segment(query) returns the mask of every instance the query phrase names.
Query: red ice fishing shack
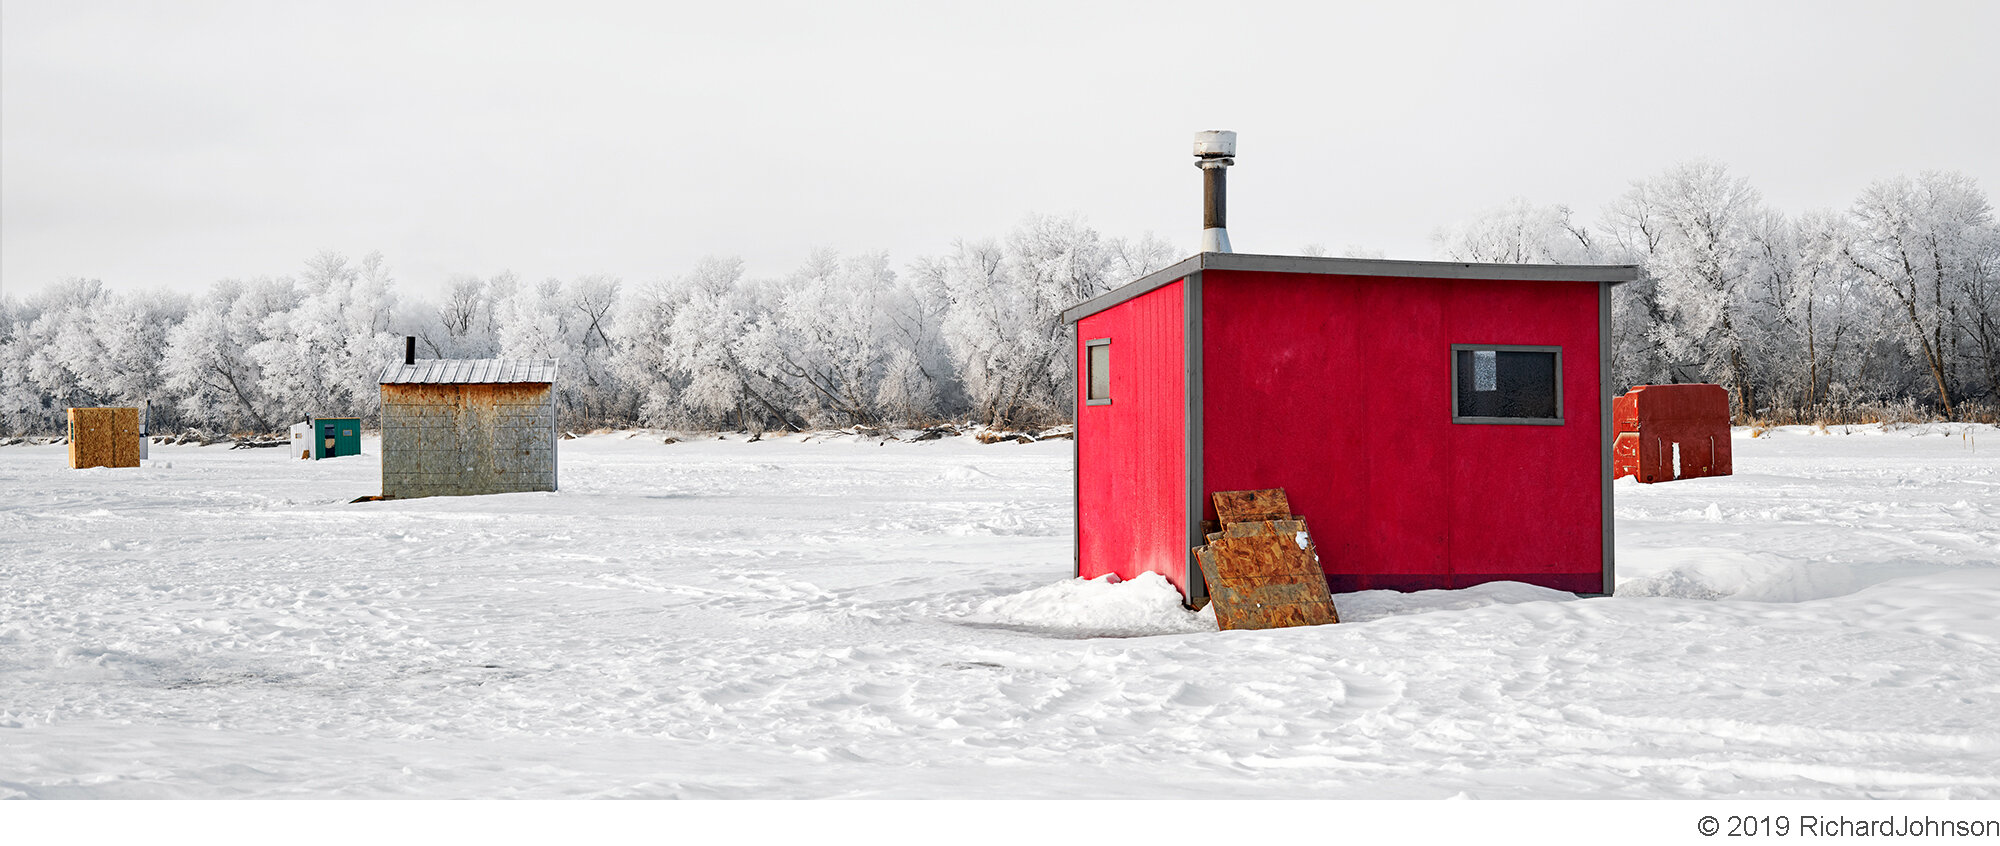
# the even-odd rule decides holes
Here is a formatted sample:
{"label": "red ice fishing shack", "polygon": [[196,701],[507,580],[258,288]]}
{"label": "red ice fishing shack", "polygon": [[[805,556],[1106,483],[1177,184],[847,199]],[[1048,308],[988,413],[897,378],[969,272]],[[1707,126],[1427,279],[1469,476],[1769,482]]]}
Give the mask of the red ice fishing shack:
{"label": "red ice fishing shack", "polygon": [[1636,266],[1487,264],[1238,254],[1230,252],[1223,220],[1223,168],[1233,163],[1234,133],[1201,133],[1196,148],[1208,188],[1203,252],[1073,307],[1062,316],[1076,327],[1076,571],[1081,578],[1159,572],[1193,601],[1207,596],[1190,549],[1204,542],[1204,522],[1216,520],[1210,493],[1283,487],[1294,511],[1309,521],[1331,590],[1460,588],[1491,581],[1514,580],[1577,593],[1612,592],[1610,286],[1637,278]]}

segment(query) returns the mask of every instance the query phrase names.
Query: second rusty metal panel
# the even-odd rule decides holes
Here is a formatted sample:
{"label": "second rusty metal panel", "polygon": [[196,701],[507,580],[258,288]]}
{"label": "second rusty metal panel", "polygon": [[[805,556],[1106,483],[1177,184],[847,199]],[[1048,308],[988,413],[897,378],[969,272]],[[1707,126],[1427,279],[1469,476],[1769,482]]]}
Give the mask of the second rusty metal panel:
{"label": "second rusty metal panel", "polygon": [[1288,520],[1291,516],[1290,506],[1283,488],[1242,491],[1224,491],[1213,493],[1213,498],[1219,521],[1226,523],[1267,520]]}
{"label": "second rusty metal panel", "polygon": [[1728,391],[1715,384],[1637,385],[1613,401],[1613,422],[1616,434],[1613,444],[1613,477],[1634,476],[1640,483],[1654,483],[1681,479],[1732,475],[1733,467]]}
{"label": "second rusty metal panel", "polygon": [[1225,521],[1220,530],[1205,536],[1208,543],[1192,550],[1209,588],[1209,597],[1220,629],[1258,629],[1338,623],[1325,575],[1305,523],[1288,514],[1289,507],[1282,489],[1216,492],[1213,497],[1218,512]]}

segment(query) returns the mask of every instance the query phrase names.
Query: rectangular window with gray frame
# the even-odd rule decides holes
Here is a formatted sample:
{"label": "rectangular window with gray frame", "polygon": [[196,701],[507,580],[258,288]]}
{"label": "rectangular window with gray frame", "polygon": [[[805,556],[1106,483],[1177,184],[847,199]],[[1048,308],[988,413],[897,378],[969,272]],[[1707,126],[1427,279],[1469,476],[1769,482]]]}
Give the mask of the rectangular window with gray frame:
{"label": "rectangular window with gray frame", "polygon": [[1561,394],[1561,347],[1553,346],[1453,344],[1452,349],[1452,398],[1454,423],[1487,424],[1561,425],[1563,421]]}
{"label": "rectangular window with gray frame", "polygon": [[1086,340],[1086,405],[1111,405],[1109,385],[1109,338]]}

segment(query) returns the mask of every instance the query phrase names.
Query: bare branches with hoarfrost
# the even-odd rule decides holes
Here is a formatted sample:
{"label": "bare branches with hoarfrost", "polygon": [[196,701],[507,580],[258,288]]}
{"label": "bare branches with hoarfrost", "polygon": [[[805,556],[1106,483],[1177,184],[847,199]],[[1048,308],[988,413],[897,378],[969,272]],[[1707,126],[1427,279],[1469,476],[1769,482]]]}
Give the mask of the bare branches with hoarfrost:
{"label": "bare branches with hoarfrost", "polygon": [[[534,357],[561,361],[560,412],[567,428],[632,425],[760,431],[860,425],[917,426],[948,420],[1020,425],[1062,422],[1069,414],[1073,332],[1058,319],[1062,309],[1167,265],[1180,256],[1162,238],[1108,238],[1076,218],[1034,215],[1000,238],[961,240],[950,251],[898,264],[885,254],[822,250],[777,279],[748,276],[740,257],[712,257],[681,273],[638,284],[600,274],[525,283],[511,272],[451,275],[437,299],[409,297],[379,253],[356,262],[333,252],[311,257],[294,275],[218,282],[200,297],[120,291],[97,280],[67,279],[22,300],[0,296],[0,435],[57,433],[66,406],[153,402],[156,429],[273,430],[302,415],[374,416],[377,368],[400,355],[399,336],[416,336],[424,358]],[[2000,412],[2000,233],[1983,190],[1962,174],[1932,173],[1877,182],[1849,209],[1786,214],[1763,204],[1754,188],[1715,162],[1692,162],[1637,182],[1589,225],[1567,206],[1516,199],[1434,234],[1442,259],[1479,262],[1640,264],[1642,278],[1613,289],[1614,381],[1623,385],[1698,380],[1728,385],[1741,419],[1846,419],[1878,409],[1983,419]]]}
{"label": "bare branches with hoarfrost", "polygon": [[1995,230],[1990,203],[1972,180],[1960,174],[1927,172],[1914,180],[1902,177],[1879,181],[1868,187],[1851,212],[1858,229],[1845,254],[1862,276],[1888,295],[1902,345],[1927,368],[1947,416],[1952,416],[1954,373],[1963,357],[1956,348],[1962,333],[1970,336],[1990,391],[1994,374],[2000,370],[1993,330],[2000,295],[2000,233]]}
{"label": "bare branches with hoarfrost", "polygon": [[291,280],[258,279],[247,283],[230,280],[216,283],[184,321],[170,331],[162,358],[168,381],[166,387],[178,396],[175,410],[187,424],[232,430],[248,428],[266,432],[276,427],[278,410],[264,392],[264,368],[249,352],[262,340],[262,327],[272,316],[297,307],[301,297]]}
{"label": "bare branches with hoarfrost", "polygon": [[1946,418],[1962,418],[1959,399],[1971,399],[1981,419],[2000,413],[2000,235],[1984,193],[1964,175],[1943,172],[1886,180],[1871,187],[1849,211],[1813,210],[1793,217],[1763,205],[1755,189],[1716,162],[1695,161],[1640,181],[1605,210],[1592,230],[1574,225],[1562,206],[1538,206],[1519,200],[1436,234],[1435,242],[1447,258],[1469,261],[1588,261],[1640,264],[1644,275],[1613,290],[1614,376],[1619,385],[1710,380],[1729,387],[1739,419],[1841,420],[1867,406],[1933,410]]}
{"label": "bare branches with hoarfrost", "polygon": [[1068,415],[1073,367],[1070,328],[1059,320],[1062,310],[1168,263],[1170,255],[1159,241],[1126,242],[1105,238],[1076,219],[1032,216],[1002,241],[963,243],[939,265],[939,275],[953,304],[943,330],[971,402],[971,415],[984,422],[1029,424],[1063,419]]}
{"label": "bare branches with hoarfrost", "polygon": [[1674,381],[1716,382],[1730,389],[1732,396],[1754,405],[1754,388],[1742,321],[1762,268],[1757,265],[1752,223],[1762,213],[1761,198],[1745,179],[1730,176],[1719,162],[1693,162],[1677,166],[1652,179],[1636,183],[1621,201],[1623,219],[1634,222],[1644,230],[1646,249],[1643,260],[1656,285],[1657,304],[1666,318],[1653,325],[1648,334]]}
{"label": "bare branches with hoarfrost", "polygon": [[1597,251],[1588,228],[1573,222],[1570,208],[1563,205],[1538,205],[1516,197],[1505,205],[1486,211],[1468,223],[1455,227],[1439,229],[1432,238],[1442,258],[1456,261],[1493,263],[1583,264],[1595,261]]}
{"label": "bare branches with hoarfrost", "polygon": [[263,339],[248,349],[249,356],[264,372],[261,387],[285,421],[308,416],[374,416],[380,404],[374,378],[395,353],[397,339],[388,320],[394,309],[393,283],[378,256],[371,256],[358,268],[336,253],[324,252],[310,260],[299,284],[304,297],[292,310],[270,313],[259,325]]}

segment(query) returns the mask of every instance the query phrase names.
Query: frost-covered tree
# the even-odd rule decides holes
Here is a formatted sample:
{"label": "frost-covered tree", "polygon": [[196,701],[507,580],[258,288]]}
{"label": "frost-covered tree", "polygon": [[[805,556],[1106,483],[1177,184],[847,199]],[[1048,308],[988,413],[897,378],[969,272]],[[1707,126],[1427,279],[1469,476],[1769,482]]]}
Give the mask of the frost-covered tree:
{"label": "frost-covered tree", "polygon": [[1854,385],[1860,380],[1862,365],[1881,326],[1879,310],[1843,254],[1853,238],[1852,226],[1841,215],[1819,210],[1791,220],[1769,211],[1757,222],[1755,236],[1769,282],[1750,317],[1757,324],[1751,340],[1766,365],[1765,392],[1773,403],[1788,406],[1809,420],[1824,403],[1830,384]]}
{"label": "frost-covered tree", "polygon": [[940,259],[935,269],[951,301],[943,333],[979,419],[1001,423],[1033,423],[1068,418],[1074,366],[1070,327],[1060,321],[1060,311],[1165,264],[1166,247],[1152,240],[1137,246],[1106,239],[1077,219],[1033,215],[1014,229],[1003,242],[961,242],[955,252]]}
{"label": "frost-covered tree", "polygon": [[1147,233],[1137,238],[1115,237],[1107,240],[1105,245],[1109,261],[1104,280],[1112,288],[1134,281],[1181,258],[1172,243],[1154,233]]}
{"label": "frost-covered tree", "polygon": [[[1612,287],[1613,380],[1620,389],[1634,385],[1674,381],[1660,346],[1655,340],[1652,328],[1667,319],[1659,298],[1657,280],[1643,273],[1637,280]],[[1642,264],[1658,244],[1657,224],[1642,192],[1634,189],[1604,209],[1599,244],[1604,261],[1621,264]]]}
{"label": "frost-covered tree", "polygon": [[605,423],[628,418],[624,393],[615,378],[612,366],[615,350],[611,330],[615,325],[615,314],[620,301],[621,280],[604,275],[588,275],[576,279],[567,288],[566,306],[575,333],[576,369],[574,380],[579,403],[595,422]]}
{"label": "frost-covered tree", "polygon": [[176,423],[178,399],[164,368],[164,355],[168,346],[170,330],[183,321],[189,307],[189,298],[180,294],[155,291],[141,291],[114,297],[107,308],[96,320],[98,336],[102,342],[103,358],[99,364],[102,389],[111,401],[136,406],[151,405],[153,420],[162,426]]}
{"label": "frost-covered tree", "polygon": [[671,408],[658,405],[659,384],[649,389],[647,403],[653,419],[698,425],[725,425],[759,432],[772,427],[797,430],[805,425],[787,406],[781,387],[753,356],[746,356],[746,342],[760,320],[768,319],[770,286],[745,279],[740,257],[702,259],[693,272],[649,293],[647,308],[667,320],[664,326],[650,329],[641,343],[654,350],[638,354],[640,358],[656,356],[667,366],[673,388]]}
{"label": "frost-covered tree", "polygon": [[688,300],[689,287],[665,282],[643,285],[627,299],[613,323],[613,335],[616,341],[611,361],[613,374],[636,400],[636,420],[646,425],[659,426],[675,425],[686,418],[680,403],[680,392],[686,381],[677,379],[676,348],[669,333],[676,315]]}
{"label": "frost-covered tree", "polygon": [[876,405],[894,420],[909,425],[920,425],[941,417],[957,417],[967,410],[965,394],[942,331],[952,305],[940,260],[923,257],[897,278],[882,302],[886,327],[882,341],[886,354],[885,368],[875,396]]}
{"label": "frost-covered tree", "polygon": [[895,277],[885,254],[867,254],[843,259],[832,250],[819,250],[798,271],[773,286],[769,311],[760,316],[740,343],[742,355],[753,370],[768,377],[773,399],[786,405],[797,418],[820,423],[874,424],[881,415],[873,402],[887,366],[885,338],[890,328],[885,300],[893,294]]}
{"label": "frost-covered tree", "polygon": [[[22,300],[0,297],[0,431],[59,431],[62,407],[153,400],[164,416],[212,427],[272,429],[301,414],[374,414],[379,367],[399,357],[399,334],[413,334],[429,356],[554,358],[560,361],[559,408],[571,425],[630,424],[766,429],[855,423],[910,424],[968,417],[999,425],[1053,422],[1069,414],[1075,350],[1060,310],[1166,265],[1176,254],[1161,238],[1108,239],[1074,218],[1030,216],[1003,238],[961,241],[954,250],[892,270],[886,255],[820,252],[783,279],[746,279],[739,259],[707,259],[687,274],[629,290],[610,277],[586,276],[525,287],[511,274],[452,277],[439,300],[401,299],[383,257],[314,256],[297,278],[220,282],[203,297],[114,292],[95,280],[68,280]],[[2000,231],[1978,186],[1954,173],[1878,182],[1846,214],[1811,213],[1792,218],[1762,207],[1754,190],[1716,164],[1697,162],[1636,183],[1588,230],[1563,206],[1514,201],[1436,234],[1442,257],[1460,261],[1640,264],[1640,279],[1612,289],[1614,381],[1624,385],[1697,380],[1724,382],[1741,411],[1840,416],[1916,397],[1958,414],[1959,405],[2000,394]]]}
{"label": "frost-covered tree", "polygon": [[[1933,389],[1948,418],[1954,418],[1953,353],[1968,314],[1993,315],[1992,297],[1996,242],[1991,205],[1972,179],[1961,174],[1931,171],[1914,178],[1898,177],[1875,182],[1865,190],[1850,212],[1857,234],[1845,253],[1854,268],[1891,301],[1902,344],[1928,372]],[[1991,375],[2000,367],[1989,363],[1983,369]],[[1992,317],[1974,317],[1971,326]]]}
{"label": "frost-covered tree", "polygon": [[28,378],[27,363],[31,348],[28,338],[30,327],[39,316],[39,308],[15,300],[10,296],[0,295],[0,432],[8,434],[22,434],[47,430],[53,422],[50,397]]}
{"label": "frost-covered tree", "polygon": [[510,295],[495,309],[498,316],[497,338],[502,357],[522,359],[554,359],[558,365],[557,394],[562,415],[570,422],[591,427],[623,418],[624,394],[614,374],[615,349],[612,335],[622,282],[605,275],[586,275],[566,284],[554,278]]}
{"label": "frost-covered tree", "polygon": [[[1005,260],[998,242],[960,242],[954,252],[936,260],[936,272],[951,302],[942,332],[976,415],[985,420],[999,420],[1014,412],[1017,400],[1027,389],[1023,358],[1035,355],[1039,345],[1042,357],[1048,354],[1033,326],[1032,296],[1007,274]],[[1026,355],[1018,358],[1012,352],[1025,339]],[[1039,408],[1031,412],[1044,415],[1050,408]]]}
{"label": "frost-covered tree", "polygon": [[16,316],[1,364],[9,375],[0,376],[0,390],[6,391],[12,429],[48,431],[60,428],[63,409],[75,406],[136,406],[155,402],[170,423],[175,397],[169,388],[161,365],[168,330],[182,319],[189,300],[183,295],[158,292],[114,293],[97,280],[70,279],[56,285],[24,306],[9,308]]}
{"label": "frost-covered tree", "polygon": [[2000,227],[1990,223],[1981,228],[1980,247],[1975,250],[1963,273],[1955,276],[1953,288],[1958,305],[1953,312],[1955,325],[1959,328],[1963,347],[1958,359],[1968,363],[1967,380],[1978,379],[1984,383],[1977,393],[1988,397],[2000,395]]}
{"label": "frost-covered tree", "polygon": [[248,427],[258,431],[272,431],[281,423],[264,388],[265,373],[250,351],[264,340],[263,328],[272,317],[298,308],[303,298],[291,278],[260,278],[246,282],[226,280],[217,283],[190,310],[185,320],[169,331],[162,364],[169,388],[180,395],[179,412],[187,422],[232,430]]}
{"label": "frost-covered tree", "polygon": [[509,270],[487,281],[466,273],[451,276],[442,302],[425,305],[412,315],[410,322],[416,326],[417,337],[431,357],[449,359],[483,359],[497,356],[499,348],[497,304],[519,287],[517,279]]}
{"label": "frost-covered tree", "polygon": [[1760,197],[1745,179],[1730,176],[1719,162],[1698,161],[1675,166],[1659,176],[1638,182],[1612,206],[1607,218],[1619,244],[1636,253],[1652,283],[1651,289],[1631,292],[1649,298],[1638,305],[1659,317],[1645,328],[1654,353],[1677,382],[1693,378],[1725,384],[1741,411],[1755,409],[1754,361],[1741,322],[1762,280],[1751,226],[1760,212]]}
{"label": "frost-covered tree", "polygon": [[377,254],[355,267],[339,254],[325,251],[309,261],[297,284],[303,296],[295,308],[267,316],[259,326],[264,339],[249,349],[250,357],[264,373],[263,388],[281,420],[319,414],[372,417],[379,409],[377,378],[384,366],[397,358],[398,337],[390,318],[396,308],[391,279]]}
{"label": "frost-covered tree", "polygon": [[1438,230],[1432,237],[1439,254],[1455,261],[1501,263],[1584,264],[1598,259],[1589,229],[1573,221],[1570,209],[1563,205],[1537,205],[1517,197],[1506,204],[1486,211],[1467,222]]}
{"label": "frost-covered tree", "polygon": [[103,406],[110,398],[100,381],[105,357],[104,343],[95,330],[96,317],[110,308],[111,294],[99,280],[73,278],[55,284],[32,304],[39,314],[22,335],[24,372],[28,381],[38,389],[58,414],[64,407]]}

